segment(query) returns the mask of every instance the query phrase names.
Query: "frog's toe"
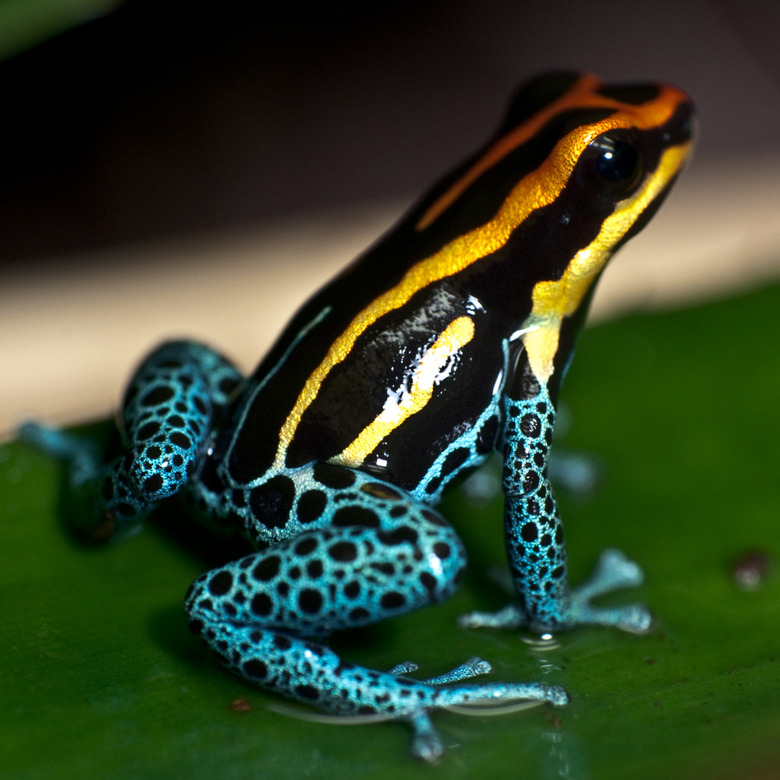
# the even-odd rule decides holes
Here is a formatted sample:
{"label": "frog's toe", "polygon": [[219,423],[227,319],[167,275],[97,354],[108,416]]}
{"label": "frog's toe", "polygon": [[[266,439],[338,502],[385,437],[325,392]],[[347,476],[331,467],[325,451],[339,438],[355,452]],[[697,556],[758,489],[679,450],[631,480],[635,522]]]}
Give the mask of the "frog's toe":
{"label": "frog's toe", "polygon": [[475,611],[460,615],[457,619],[457,625],[461,628],[487,628],[510,629],[519,628],[528,624],[525,614],[516,603],[510,603],[501,609],[493,612],[481,611]]}
{"label": "frog's toe", "polygon": [[649,630],[652,622],[652,615],[646,606],[639,604],[610,608],[592,606],[591,599],[629,587],[638,587],[643,581],[643,574],[640,567],[618,550],[608,549],[602,553],[592,574],[588,580],[572,591],[571,602],[567,624],[595,624],[612,626],[634,633],[643,633]]}
{"label": "frog's toe", "polygon": [[411,749],[413,757],[429,763],[434,762],[442,756],[444,748],[441,738],[434,728],[427,713],[422,711],[409,718],[409,722],[413,730],[413,739]]}
{"label": "frog's toe", "polygon": [[492,667],[490,663],[477,657],[473,657],[457,667],[443,674],[425,680],[426,684],[439,685],[454,682],[486,674],[492,671]]}
{"label": "frog's toe", "polygon": [[608,548],[603,551],[596,566],[592,578],[598,585],[600,593],[627,587],[637,587],[643,582],[644,576],[640,567],[619,550],[612,548]]}

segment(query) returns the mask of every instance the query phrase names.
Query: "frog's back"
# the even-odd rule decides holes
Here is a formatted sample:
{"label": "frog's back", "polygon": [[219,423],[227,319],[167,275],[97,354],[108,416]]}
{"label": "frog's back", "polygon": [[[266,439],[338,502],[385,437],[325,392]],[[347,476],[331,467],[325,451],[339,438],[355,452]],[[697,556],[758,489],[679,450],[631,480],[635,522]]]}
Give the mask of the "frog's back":
{"label": "frog's back", "polygon": [[[436,495],[440,481],[430,480],[476,463],[494,445],[501,421],[497,399],[528,361],[554,398],[594,281],[630,226],[643,224],[663,197],[663,191],[635,205],[631,200],[644,171],[654,174],[671,132],[687,133],[685,107],[674,88],[652,85],[613,90],[591,76],[563,72],[535,80],[519,92],[495,138],[435,187],[399,225],[303,307],[246,386],[228,455],[230,476],[238,485],[253,481],[274,468],[296,468],[319,459],[383,474],[386,479],[423,497]],[[617,147],[604,149],[593,140],[612,132]],[[630,212],[622,219],[616,207],[626,202]],[[627,157],[620,159],[622,145],[630,149]],[[607,161],[607,179],[598,167]]]}

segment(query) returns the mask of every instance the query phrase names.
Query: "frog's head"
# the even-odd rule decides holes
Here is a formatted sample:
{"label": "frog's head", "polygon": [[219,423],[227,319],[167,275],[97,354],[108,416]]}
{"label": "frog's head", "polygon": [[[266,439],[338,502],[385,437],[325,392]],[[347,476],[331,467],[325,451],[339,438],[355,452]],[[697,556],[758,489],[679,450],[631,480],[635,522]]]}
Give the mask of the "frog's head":
{"label": "frog's head", "polygon": [[658,208],[694,148],[695,125],[693,103],[681,89],[665,84],[608,85],[591,74],[557,73],[534,79],[518,91],[496,136],[435,192],[417,215],[416,230],[443,230],[452,219],[473,225],[442,250],[437,261],[446,267],[504,266],[503,278],[524,297],[530,292],[530,309],[522,331],[533,334],[523,338],[536,376],[546,380],[552,372],[561,322],[580,312],[590,289],[611,256],[625,241],[640,230]]}

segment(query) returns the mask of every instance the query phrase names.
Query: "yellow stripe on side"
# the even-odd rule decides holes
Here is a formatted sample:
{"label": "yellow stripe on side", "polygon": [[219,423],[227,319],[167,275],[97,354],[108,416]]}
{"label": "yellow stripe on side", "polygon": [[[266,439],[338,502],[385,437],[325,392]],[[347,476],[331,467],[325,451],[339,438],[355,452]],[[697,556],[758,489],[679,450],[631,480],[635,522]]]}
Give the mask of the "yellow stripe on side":
{"label": "yellow stripe on side", "polygon": [[358,338],[379,318],[407,303],[415,293],[429,285],[457,273],[504,246],[518,226],[533,212],[554,202],[565,186],[582,152],[594,138],[607,129],[634,126],[641,128],[657,126],[668,120],[678,105],[681,92],[667,86],[656,100],[637,109],[629,106],[605,120],[577,128],[559,141],[546,164],[528,174],[514,187],[493,218],[487,223],[455,238],[435,253],[412,266],[397,285],[375,299],[355,317],[340,336],[334,340],[324,358],[307,380],[279,433],[279,441],[274,467],[283,469],[286,451],[306,410],[314,401],[325,378],[332,369],[347,358]]}
{"label": "yellow stripe on side", "polygon": [[553,372],[553,362],[557,349],[562,318],[573,314],[580,305],[585,295],[612,254],[612,249],[628,231],[645,208],[649,206],[681,168],[690,152],[691,143],[669,148],[662,156],[658,166],[649,176],[649,181],[634,196],[623,201],[604,222],[598,235],[591,243],[576,254],[559,280],[538,282],[534,287],[532,312],[524,325],[528,330],[523,337],[531,368],[538,379],[544,383]]}
{"label": "yellow stripe on side", "polygon": [[369,425],[364,428],[353,442],[330,461],[355,468],[360,466],[368,455],[377,447],[382,440],[411,416],[422,410],[432,398],[434,388],[447,364],[474,336],[474,323],[468,316],[462,316],[451,322],[422,357],[412,377],[412,384],[410,389],[401,388],[396,394],[396,398],[389,397],[382,412]]}

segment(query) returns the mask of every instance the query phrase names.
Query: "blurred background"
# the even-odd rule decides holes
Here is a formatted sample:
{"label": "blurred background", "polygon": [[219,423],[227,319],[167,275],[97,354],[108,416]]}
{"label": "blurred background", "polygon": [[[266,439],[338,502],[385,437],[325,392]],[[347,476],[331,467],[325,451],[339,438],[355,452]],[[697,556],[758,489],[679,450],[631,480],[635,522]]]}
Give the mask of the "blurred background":
{"label": "blurred background", "polygon": [[657,0],[651,3],[497,0],[354,3],[142,0],[119,3],[102,0],[6,0],[0,6],[0,437],[27,416],[70,423],[110,414],[135,363],[159,340],[188,334],[211,342],[251,369],[298,303],[388,227],[412,199],[492,133],[515,86],[540,71],[556,68],[591,70],[609,81],[668,80],[693,94],[700,112],[701,139],[695,159],[660,214],[608,271],[597,298],[596,317],[633,307],[667,305],[719,295],[778,276],[780,259],[780,6],[757,0]]}

